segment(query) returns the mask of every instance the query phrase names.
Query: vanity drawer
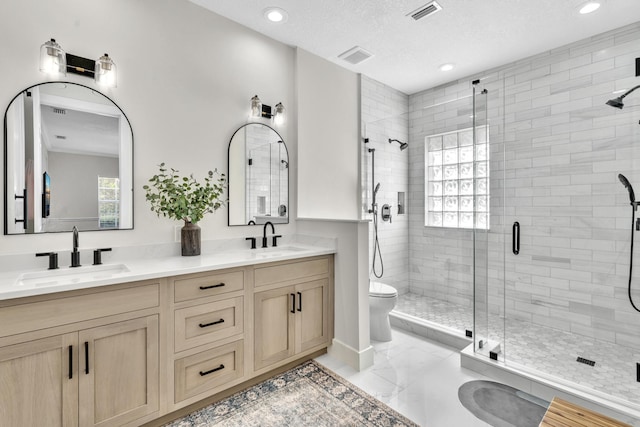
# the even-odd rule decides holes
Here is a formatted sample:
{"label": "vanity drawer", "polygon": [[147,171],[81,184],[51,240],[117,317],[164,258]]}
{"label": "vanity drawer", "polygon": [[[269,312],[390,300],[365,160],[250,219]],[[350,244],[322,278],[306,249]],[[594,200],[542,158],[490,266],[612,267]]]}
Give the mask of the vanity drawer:
{"label": "vanity drawer", "polygon": [[220,390],[227,388],[228,383],[243,376],[243,339],[222,346],[177,360],[174,362],[175,374],[175,404],[188,398],[205,392],[209,395],[215,394],[216,387]]}
{"label": "vanity drawer", "polygon": [[199,298],[213,296],[243,289],[244,287],[244,270],[211,272],[178,277],[173,280],[175,288],[174,292],[175,302],[179,302]]}
{"label": "vanity drawer", "polygon": [[285,283],[289,281],[295,281],[310,277],[329,274],[329,257],[323,257],[290,263],[273,265],[264,267],[257,267],[255,270],[255,286],[257,287],[280,283]]}
{"label": "vanity drawer", "polygon": [[39,297],[37,302],[29,302],[0,308],[0,336],[5,336],[95,319],[159,306],[159,283],[148,283],[136,286],[71,296],[46,299]]}
{"label": "vanity drawer", "polygon": [[175,353],[191,348],[243,333],[243,296],[176,310],[174,318],[175,326]]}

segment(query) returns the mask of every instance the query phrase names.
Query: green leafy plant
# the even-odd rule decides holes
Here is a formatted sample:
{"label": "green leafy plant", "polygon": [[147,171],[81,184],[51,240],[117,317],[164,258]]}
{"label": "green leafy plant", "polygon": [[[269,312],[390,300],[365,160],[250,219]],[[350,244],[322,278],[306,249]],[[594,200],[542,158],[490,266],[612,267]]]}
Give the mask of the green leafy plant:
{"label": "green leafy plant", "polygon": [[151,211],[156,212],[158,216],[168,217],[177,220],[182,220],[195,224],[199,222],[206,213],[211,213],[225,205],[227,200],[223,196],[226,186],[226,178],[224,174],[218,173],[217,169],[213,171],[209,171],[203,183],[196,181],[193,175],[185,176],[178,176],[178,170],[165,167],[165,163],[160,163],[158,173],[148,180],[150,184],[142,186],[146,192],[145,199],[151,203]]}

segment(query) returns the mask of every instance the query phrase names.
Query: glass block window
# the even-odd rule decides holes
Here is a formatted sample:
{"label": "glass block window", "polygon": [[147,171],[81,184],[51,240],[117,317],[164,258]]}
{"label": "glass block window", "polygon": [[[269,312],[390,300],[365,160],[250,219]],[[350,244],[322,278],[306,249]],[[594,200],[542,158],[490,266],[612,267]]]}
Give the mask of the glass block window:
{"label": "glass block window", "polygon": [[98,177],[98,192],[99,222],[99,229],[111,229],[119,227],[120,192],[119,183],[119,178]]}
{"label": "glass block window", "polygon": [[477,128],[475,146],[473,139],[473,132],[471,128],[425,137],[425,186],[426,190],[425,225],[435,227],[468,228],[489,229],[489,156],[487,126]]}

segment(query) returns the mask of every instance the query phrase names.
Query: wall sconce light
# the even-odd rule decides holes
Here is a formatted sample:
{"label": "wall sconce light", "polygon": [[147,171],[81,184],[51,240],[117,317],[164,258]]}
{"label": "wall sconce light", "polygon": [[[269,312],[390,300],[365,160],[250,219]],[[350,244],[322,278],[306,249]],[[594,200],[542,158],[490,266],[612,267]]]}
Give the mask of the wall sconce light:
{"label": "wall sconce light", "polygon": [[285,120],[285,108],[280,101],[274,108],[272,113],[272,107],[268,105],[263,104],[257,95],[253,96],[251,99],[251,107],[250,118],[264,118],[273,119],[275,125],[282,125]]}
{"label": "wall sconce light", "polygon": [[40,71],[52,75],[57,75],[59,74],[66,75],[66,70],[67,66],[66,61],[66,54],[58,43],[53,38],[43,44],[40,49]]}
{"label": "wall sconce light", "polygon": [[97,60],[93,60],[66,53],[53,38],[42,45],[40,51],[40,71],[52,75],[66,75],[67,72],[93,78],[97,84],[109,87],[117,87],[117,68],[115,64],[106,53]]}

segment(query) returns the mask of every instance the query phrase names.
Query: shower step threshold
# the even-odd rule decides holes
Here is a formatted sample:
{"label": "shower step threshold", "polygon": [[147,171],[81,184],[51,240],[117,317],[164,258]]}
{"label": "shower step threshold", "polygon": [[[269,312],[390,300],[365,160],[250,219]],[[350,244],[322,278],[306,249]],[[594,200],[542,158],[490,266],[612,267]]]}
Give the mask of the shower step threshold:
{"label": "shower step threshold", "polygon": [[636,405],[579,385],[537,372],[535,374],[519,368],[517,364],[511,363],[507,365],[501,360],[495,361],[484,355],[474,354],[472,343],[460,351],[460,361],[462,367],[482,374],[496,381],[510,386],[547,401],[552,401],[555,396],[635,426],[640,427],[640,407]]}
{"label": "shower step threshold", "polygon": [[420,318],[396,311],[391,311],[389,315],[390,323],[393,326],[420,336],[449,346],[459,350],[465,348],[474,341],[464,335],[464,331],[460,331],[432,322]]}

